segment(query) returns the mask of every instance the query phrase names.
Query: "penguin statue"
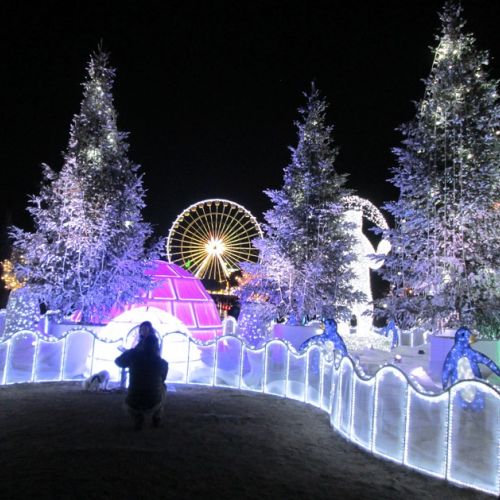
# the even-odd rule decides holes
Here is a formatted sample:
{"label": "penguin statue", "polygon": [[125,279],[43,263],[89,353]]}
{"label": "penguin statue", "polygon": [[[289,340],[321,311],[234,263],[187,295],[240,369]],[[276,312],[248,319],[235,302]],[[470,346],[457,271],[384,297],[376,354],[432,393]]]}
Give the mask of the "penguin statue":
{"label": "penguin statue", "polygon": [[[500,368],[489,358],[483,354],[473,349],[470,344],[475,342],[475,337],[467,327],[460,327],[455,334],[455,343],[446,358],[443,366],[442,377],[442,381],[443,389],[446,390],[456,383],[462,380],[471,380],[475,379],[482,380],[482,376],[479,368],[479,364],[484,364],[496,374],[500,376]],[[484,406],[484,398],[482,392],[473,387],[469,387],[460,391],[459,396],[461,400],[461,404],[463,408],[471,408],[474,410],[481,410]]]}
{"label": "penguin statue", "polygon": [[299,352],[304,352],[310,345],[317,345],[327,349],[328,347],[328,343],[333,344],[333,349],[339,352],[342,357],[348,356],[347,348],[342,338],[337,331],[337,325],[334,319],[324,319],[325,329],[322,334],[311,337],[302,343],[299,348]]}
{"label": "penguin statue", "polygon": [[399,330],[396,325],[394,321],[394,320],[391,319],[387,325],[385,329],[384,334],[387,338],[392,332],[391,343],[391,347],[390,349],[392,350],[400,345],[400,337]]}

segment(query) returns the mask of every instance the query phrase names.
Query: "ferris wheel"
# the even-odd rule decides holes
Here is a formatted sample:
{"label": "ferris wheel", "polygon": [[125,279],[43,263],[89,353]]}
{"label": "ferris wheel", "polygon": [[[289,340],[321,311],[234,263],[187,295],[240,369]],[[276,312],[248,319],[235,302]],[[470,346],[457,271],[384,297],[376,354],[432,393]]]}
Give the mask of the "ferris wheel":
{"label": "ferris wheel", "polygon": [[256,219],[249,211],[239,204],[223,199],[208,199],[194,204],[188,207],[177,217],[169,231],[167,242],[167,254],[169,261],[177,264],[187,269],[197,277],[201,279],[211,279],[221,283],[226,282],[232,273],[239,270],[239,262],[256,262],[258,258],[258,251],[252,244],[253,239],[262,237],[262,232]]}

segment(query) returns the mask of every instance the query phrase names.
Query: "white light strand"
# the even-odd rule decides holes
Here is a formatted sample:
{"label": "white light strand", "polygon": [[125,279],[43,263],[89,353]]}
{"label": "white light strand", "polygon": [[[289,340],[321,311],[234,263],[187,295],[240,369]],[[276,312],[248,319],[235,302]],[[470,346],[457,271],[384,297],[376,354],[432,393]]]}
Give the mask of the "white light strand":
{"label": "white light strand", "polygon": [[[233,336],[222,337],[215,342],[196,342],[184,334],[166,334],[162,340],[172,335],[181,335],[180,349],[187,345],[187,358],[184,376],[190,385],[216,385],[217,375],[225,359],[219,351],[227,340],[234,347],[236,340],[239,347],[237,351],[240,358],[231,375],[231,386],[246,388],[251,391],[260,384],[260,392],[292,396],[292,384],[301,380],[290,380],[291,355],[294,361],[303,360],[305,369],[300,371],[304,385],[304,401],[324,409],[328,398],[327,411],[331,413],[331,421],[334,428],[350,440],[375,454],[435,477],[445,478],[451,482],[496,495],[500,492],[498,472],[492,477],[482,477],[480,482],[473,482],[459,474],[457,467],[453,468],[453,443],[460,428],[454,429],[453,420],[455,413],[463,410],[456,407],[454,395],[470,386],[490,397],[487,404],[500,406],[500,392],[487,384],[475,381],[463,382],[442,394],[430,396],[422,393],[398,367],[387,366],[378,371],[375,376],[365,380],[357,374],[357,368],[351,359],[345,357],[336,369],[315,346],[299,356],[287,343],[280,340],[272,340],[259,349],[248,348],[240,339]],[[418,398],[429,405],[440,404],[449,399],[446,409],[447,428],[444,433],[443,446],[444,459],[440,469],[432,469],[410,460],[411,432],[412,423],[417,414],[413,410],[413,398]],[[27,334],[32,336],[33,342],[29,343],[28,356],[33,365],[26,370],[24,379],[20,380],[17,372],[15,382],[46,379],[38,370],[42,351],[41,347],[61,342],[59,369],[56,379],[69,380],[68,359],[77,352],[72,348],[68,349],[68,343],[82,334],[91,335],[90,356],[95,358],[97,342],[101,342],[92,331],[72,330],[56,342],[48,342],[33,332],[20,331],[1,344],[5,347],[5,361],[0,378],[3,384],[12,383],[10,371],[27,351],[14,348],[17,339],[26,339]],[[400,380],[405,402],[403,411],[396,413],[405,421],[397,420],[392,424],[402,429],[401,446],[391,454],[378,448],[377,422],[383,409],[383,401],[379,401],[381,387],[388,373]],[[357,415],[357,388],[359,384],[374,384],[370,404],[373,409],[371,430],[368,445],[362,442],[356,434],[355,422],[364,415]],[[243,381],[245,356],[254,355],[260,356],[260,371],[249,387]],[[277,350],[274,354],[279,365],[286,366],[277,379],[277,388],[268,386],[270,368],[276,376],[275,364],[270,365],[270,350],[273,346]],[[500,430],[490,430],[496,438],[487,443],[484,453],[493,453],[496,458],[496,465],[500,464],[499,448]],[[194,356],[195,351],[200,354],[200,349],[209,354],[208,364],[201,362],[200,356]],[[343,408],[347,403],[341,393],[349,386],[350,408]],[[319,355],[319,365],[312,364],[310,360]],[[201,367],[205,370],[197,374],[196,369]],[[327,375],[329,382],[326,390],[325,383]],[[467,457],[461,457],[460,461],[467,462]],[[318,373],[313,376],[313,372],[317,367]],[[436,422],[435,426],[442,426],[441,422]],[[113,359],[103,361],[113,363]],[[347,410],[350,415],[342,415]]]}

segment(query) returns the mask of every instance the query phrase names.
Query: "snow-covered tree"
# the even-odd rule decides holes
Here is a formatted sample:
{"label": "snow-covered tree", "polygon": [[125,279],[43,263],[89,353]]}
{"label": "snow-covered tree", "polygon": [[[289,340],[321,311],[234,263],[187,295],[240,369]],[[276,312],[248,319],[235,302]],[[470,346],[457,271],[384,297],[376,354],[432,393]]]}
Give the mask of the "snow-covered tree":
{"label": "snow-covered tree", "polygon": [[101,320],[111,308],[132,301],[150,282],[144,274],[149,261],[157,255],[158,244],[148,248],[147,243],[152,233],[151,226],[143,221],[141,211],[145,205],[145,192],[138,166],[127,158],[127,134],[118,131],[112,93],[115,70],[109,66],[107,54],[100,50],[92,56],[88,65],[88,76],[83,85],[84,89],[80,113],[73,118],[69,141],[61,171],[57,173],[44,164],[42,186],[39,194],[31,197],[28,208],[34,222],[35,232],[28,232],[16,227],[10,228],[14,247],[23,257],[16,267],[16,276],[26,279],[31,291],[49,308],[61,310],[65,314],[80,310],[82,322]]}
{"label": "snow-covered tree", "polygon": [[326,124],[326,115],[327,104],[313,84],[305,107],[299,110],[302,119],[296,123],[298,131],[298,145],[291,149],[291,162],[284,170],[284,183],[282,189],[265,191],[274,206],[265,213],[264,238],[254,242],[260,253],[260,263],[243,266],[252,278],[242,290],[243,301],[257,297],[274,305],[277,309],[277,316],[294,316],[299,319],[321,315],[345,319],[350,317],[350,306],[362,297],[349,286],[353,273],[351,262],[355,259],[352,251],[353,239],[349,232],[349,225],[343,218],[344,209],[341,199],[350,193],[346,186],[346,176],[335,172],[334,163],[338,152],[332,137],[333,127]]}
{"label": "snow-covered tree", "polygon": [[429,76],[425,81],[425,95],[418,105],[415,119],[400,129],[404,138],[401,147],[395,149],[398,163],[390,180],[400,191],[399,200],[385,206],[395,218],[395,229],[388,232],[392,250],[381,273],[393,286],[387,301],[389,312],[405,328],[423,321],[433,321],[436,328],[466,323],[487,321],[499,304],[500,278],[498,264],[500,260],[500,241],[498,234],[500,219],[500,109],[496,82],[487,74],[488,54],[476,49],[474,36],[463,32],[464,23],[460,7],[454,2],[447,2],[440,16],[442,25],[434,55],[434,62]]}

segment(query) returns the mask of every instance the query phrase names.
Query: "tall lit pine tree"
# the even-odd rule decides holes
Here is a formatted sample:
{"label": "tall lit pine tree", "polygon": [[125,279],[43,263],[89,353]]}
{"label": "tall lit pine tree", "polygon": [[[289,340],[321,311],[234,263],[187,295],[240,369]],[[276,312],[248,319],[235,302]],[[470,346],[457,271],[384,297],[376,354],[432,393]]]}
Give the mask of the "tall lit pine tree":
{"label": "tall lit pine tree", "polygon": [[298,145],[291,149],[291,162],[284,170],[284,183],[282,189],[265,191],[274,205],[265,215],[264,238],[255,242],[260,252],[260,263],[244,267],[253,278],[243,290],[243,300],[258,296],[263,297],[276,307],[278,315],[292,315],[299,319],[321,315],[345,319],[350,318],[349,309],[353,302],[360,299],[360,293],[350,289],[349,283],[353,274],[350,264],[355,259],[352,250],[353,241],[348,229],[348,224],[343,218],[342,198],[350,193],[346,187],[346,175],[340,175],[335,171],[334,164],[338,152],[332,138],[333,127],[326,124],[326,115],[327,104],[313,84],[305,107],[299,110],[302,119],[296,123],[298,131]]}
{"label": "tall lit pine tree", "polygon": [[390,313],[404,328],[423,322],[433,322],[435,327],[453,327],[461,323],[483,325],[495,323],[494,314],[499,314],[500,280],[498,264],[500,260],[500,241],[498,237],[500,218],[500,109],[496,82],[487,76],[488,53],[476,50],[474,36],[464,33],[460,7],[454,2],[447,2],[440,16],[442,25],[431,71],[427,79],[424,97],[418,105],[415,120],[400,128],[404,138],[401,147],[395,149],[398,163],[390,180],[400,191],[399,200],[386,206],[396,220],[395,229],[389,232],[392,250],[382,269],[383,276],[392,284],[392,291],[387,301]]}
{"label": "tall lit pine tree", "polygon": [[113,306],[129,302],[150,283],[144,273],[149,261],[156,256],[157,245],[148,250],[147,243],[152,233],[151,226],[142,220],[141,211],[145,205],[145,193],[138,167],[127,158],[127,134],[118,131],[112,93],[115,70],[109,66],[108,55],[99,50],[89,61],[80,113],[73,118],[69,141],[61,171],[57,173],[45,165],[40,193],[30,199],[28,210],[34,220],[35,232],[28,232],[16,227],[10,229],[14,247],[23,257],[16,270],[17,277],[26,279],[31,291],[49,308],[61,310],[65,314],[80,310],[82,322],[100,321]]}

